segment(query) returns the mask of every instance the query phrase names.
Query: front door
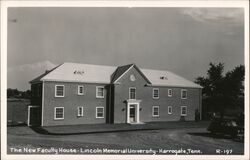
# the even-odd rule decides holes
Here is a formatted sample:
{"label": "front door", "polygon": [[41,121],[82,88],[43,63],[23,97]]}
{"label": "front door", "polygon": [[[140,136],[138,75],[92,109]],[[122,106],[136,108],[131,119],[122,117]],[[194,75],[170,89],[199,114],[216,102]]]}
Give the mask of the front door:
{"label": "front door", "polygon": [[127,104],[127,123],[140,123],[139,118],[140,114],[139,116],[139,102],[131,102]]}
{"label": "front door", "polygon": [[130,114],[129,118],[130,116],[130,121],[131,123],[136,122],[136,113],[135,115],[136,111],[135,112],[136,105],[132,104],[134,105],[130,105]]}
{"label": "front door", "polygon": [[41,124],[41,111],[40,107],[34,106],[29,106],[29,115],[28,126],[40,126]]}

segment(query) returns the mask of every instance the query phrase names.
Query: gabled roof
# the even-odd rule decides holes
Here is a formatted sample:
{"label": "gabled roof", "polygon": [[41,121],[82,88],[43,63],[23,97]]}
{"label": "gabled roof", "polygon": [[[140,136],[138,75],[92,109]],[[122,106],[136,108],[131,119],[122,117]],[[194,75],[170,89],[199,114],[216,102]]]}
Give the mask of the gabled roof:
{"label": "gabled roof", "polygon": [[124,75],[132,68],[134,67],[139,73],[139,75],[140,73],[142,77],[146,80],[148,84],[152,84],[151,83],[148,79],[135,64],[128,64],[130,65],[121,66],[117,68],[113,78],[112,79],[111,83],[115,83]]}
{"label": "gabled roof", "polygon": [[64,63],[54,68],[48,72],[44,73],[30,82],[31,83],[42,81],[52,81],[73,82],[96,83],[107,84],[114,83],[127,72],[130,68],[135,67],[142,76],[148,81],[148,85],[157,86],[189,87],[194,88],[203,88],[200,86],[192,82],[169,71],[158,70],[144,69],[139,69],[136,65],[132,64],[117,67],[113,66],[95,65],[88,64],[72,63]]}
{"label": "gabled roof", "polygon": [[128,64],[130,65],[126,65],[117,67],[117,68],[113,75],[111,82],[112,83],[119,79],[123,74],[133,66],[133,64]]}

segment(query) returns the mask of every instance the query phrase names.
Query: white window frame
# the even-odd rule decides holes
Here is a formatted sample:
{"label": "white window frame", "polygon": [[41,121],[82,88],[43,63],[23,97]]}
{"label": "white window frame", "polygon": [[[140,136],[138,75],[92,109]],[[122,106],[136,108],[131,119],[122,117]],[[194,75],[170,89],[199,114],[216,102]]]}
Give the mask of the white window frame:
{"label": "white window frame", "polygon": [[[54,120],[63,120],[64,118],[64,107],[55,107],[54,110]],[[63,117],[61,118],[57,118],[56,115],[56,110],[62,108],[63,110]]]}
{"label": "white window frame", "polygon": [[[105,91],[104,86],[96,86],[96,98],[104,98]],[[98,95],[98,89],[101,88],[103,89],[103,95],[101,96]]]}
{"label": "white window frame", "polygon": [[[84,85],[78,85],[78,95],[84,95],[85,91],[85,89]],[[80,93],[80,89],[82,86],[82,91],[84,92]]]}
{"label": "white window frame", "polygon": [[[65,95],[65,86],[63,85],[55,85],[55,97],[64,97]],[[58,86],[62,86],[63,88],[63,95],[57,95],[57,88]]]}
{"label": "white window frame", "polygon": [[[159,99],[159,94],[160,94],[159,89],[160,88],[153,88],[153,90],[152,95],[153,99]],[[154,93],[157,89],[158,93],[158,96],[156,98],[154,94]]]}
{"label": "white window frame", "polygon": [[[187,89],[181,89],[181,99],[187,99],[188,93],[187,94]],[[183,98],[183,91],[186,91],[186,97]]]}
{"label": "white window frame", "polygon": [[[79,117],[83,117],[84,113],[84,109],[83,106],[78,106],[77,109],[77,116]],[[81,115],[79,112],[81,108],[82,112]]]}
{"label": "white window frame", "polygon": [[[152,109],[152,116],[155,117],[159,117],[160,115],[160,113],[159,106],[153,106]],[[158,114],[156,116],[154,113],[154,109],[157,108],[158,108]]]}
{"label": "white window frame", "polygon": [[[168,114],[172,114],[173,112],[173,107],[172,106],[168,106]],[[169,112],[169,110],[171,107],[171,112]]]}
{"label": "white window frame", "polygon": [[131,89],[135,89],[135,98],[132,100],[136,99],[136,87],[129,87],[129,99],[131,99]]}
{"label": "white window frame", "polygon": [[[104,118],[104,108],[103,106],[100,106],[96,107],[96,118]],[[98,116],[97,112],[98,114],[97,110],[100,108],[102,108],[103,110],[102,115],[103,113],[103,116],[102,117],[98,117]]]}
{"label": "white window frame", "polygon": [[[172,89],[168,89],[168,97],[172,97],[173,94],[173,90]],[[171,94],[170,95],[170,93],[171,93]]]}
{"label": "white window frame", "polygon": [[[181,106],[181,116],[187,116],[187,111],[188,113],[187,107],[188,106]],[[186,113],[184,115],[182,112],[184,107],[185,109],[186,107]]]}

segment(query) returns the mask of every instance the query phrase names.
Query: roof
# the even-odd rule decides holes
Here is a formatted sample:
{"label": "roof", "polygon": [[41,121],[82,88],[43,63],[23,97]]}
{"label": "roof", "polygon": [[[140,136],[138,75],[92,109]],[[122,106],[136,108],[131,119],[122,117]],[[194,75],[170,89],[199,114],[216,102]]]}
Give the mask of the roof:
{"label": "roof", "polygon": [[194,88],[203,88],[195,83],[173,73],[169,71],[158,70],[146,69],[139,69],[136,65],[132,64],[121,66],[115,67],[117,66],[94,65],[90,64],[70,63],[64,63],[54,68],[48,72],[41,75],[35,79],[29,82],[32,83],[39,81],[55,81],[72,82],[76,82],[95,83],[108,84],[113,83],[126,73],[126,71],[130,69],[133,65],[149,83],[148,85],[157,86],[189,87]]}
{"label": "roof", "polygon": [[117,67],[112,66],[96,65],[87,64],[73,63],[63,63],[60,67],[56,68],[53,72],[51,72],[40,79],[42,80],[49,81],[61,81],[78,82],[97,83],[110,83],[111,81],[111,75],[113,74]]}
{"label": "roof", "polygon": [[111,83],[112,82],[113,83],[114,82],[120,78],[126,71],[130,69],[131,66],[132,68],[133,64],[128,64],[130,65],[126,65],[117,67],[117,68],[113,75]]}
{"label": "roof", "polygon": [[29,83],[34,83],[41,82],[41,78],[42,78],[48,74],[52,71],[56,69],[56,68],[60,66],[61,65],[59,65],[55,67],[50,70],[46,70],[45,73],[44,73],[41,75],[30,81]]}
{"label": "roof", "polygon": [[154,86],[165,86],[182,87],[200,88],[202,88],[201,86],[180,76],[177,75],[169,71],[157,70],[145,69],[141,69],[141,70],[143,73],[149,80],[152,84]]}

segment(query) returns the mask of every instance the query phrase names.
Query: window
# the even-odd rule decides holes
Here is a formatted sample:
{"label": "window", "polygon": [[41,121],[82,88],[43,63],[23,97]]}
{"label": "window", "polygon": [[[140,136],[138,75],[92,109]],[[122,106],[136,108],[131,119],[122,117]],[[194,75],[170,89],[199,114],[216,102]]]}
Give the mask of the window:
{"label": "window", "polygon": [[159,89],[157,88],[153,88],[153,99],[159,99]]}
{"label": "window", "polygon": [[64,97],[64,85],[55,85],[55,97]]}
{"label": "window", "polygon": [[168,97],[172,97],[172,89],[168,89]]}
{"label": "window", "polygon": [[187,90],[186,89],[182,89],[181,92],[181,99],[187,99]]}
{"label": "window", "polygon": [[168,106],[168,114],[172,114],[172,106]]}
{"label": "window", "polygon": [[104,107],[96,107],[96,118],[104,118]]}
{"label": "window", "polygon": [[80,105],[77,109],[77,115],[78,117],[82,117],[83,115],[83,107],[81,106]]}
{"label": "window", "polygon": [[153,106],[152,111],[152,116],[155,117],[159,117],[159,106]]}
{"label": "window", "polygon": [[96,97],[99,98],[104,98],[104,86],[96,86]]}
{"label": "window", "polygon": [[181,116],[186,116],[187,114],[187,106],[181,106]]}
{"label": "window", "polygon": [[134,87],[130,87],[129,90],[129,99],[136,99],[136,88]]}
{"label": "window", "polygon": [[54,119],[57,120],[64,119],[64,107],[55,107],[54,110]]}
{"label": "window", "polygon": [[78,95],[84,95],[84,86],[78,86]]}

